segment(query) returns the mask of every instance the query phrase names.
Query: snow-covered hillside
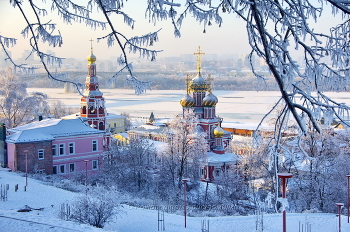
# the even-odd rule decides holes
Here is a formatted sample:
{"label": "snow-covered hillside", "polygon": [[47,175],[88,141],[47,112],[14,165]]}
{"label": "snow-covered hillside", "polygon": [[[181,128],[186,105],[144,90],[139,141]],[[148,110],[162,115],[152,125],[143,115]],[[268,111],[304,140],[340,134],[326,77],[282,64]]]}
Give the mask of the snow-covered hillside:
{"label": "snow-covered hillside", "polygon": [[[142,209],[124,205],[123,212],[112,222],[106,225],[104,229],[95,228],[91,226],[60,220],[57,215],[61,204],[78,196],[78,194],[50,186],[45,185],[36,180],[28,179],[28,187],[26,193],[24,190],[25,182],[25,178],[15,173],[8,172],[6,169],[0,169],[0,184],[3,185],[9,184],[9,188],[7,201],[0,201],[0,231],[12,232],[23,231],[31,232],[36,231],[104,231],[135,232],[139,231],[146,232],[158,231],[158,212],[155,210]],[[297,214],[287,213],[287,232],[299,232],[299,223],[311,224],[311,232],[336,232],[338,220],[335,214]],[[224,217],[212,217],[208,218],[210,232],[252,232],[256,231],[256,216],[226,216]],[[206,218],[196,217],[187,217],[187,229],[184,228],[184,217],[180,215],[165,214],[164,218],[165,224],[165,231],[178,232],[182,231],[191,232],[200,232],[202,221]],[[264,214],[264,231],[271,232],[280,232],[282,220],[281,214]],[[350,224],[347,223],[347,218],[343,214],[342,219],[342,232],[350,232]],[[37,209],[43,208],[43,210],[33,210],[30,212],[16,212],[26,206]],[[18,184],[19,188],[15,193],[15,185]]]}

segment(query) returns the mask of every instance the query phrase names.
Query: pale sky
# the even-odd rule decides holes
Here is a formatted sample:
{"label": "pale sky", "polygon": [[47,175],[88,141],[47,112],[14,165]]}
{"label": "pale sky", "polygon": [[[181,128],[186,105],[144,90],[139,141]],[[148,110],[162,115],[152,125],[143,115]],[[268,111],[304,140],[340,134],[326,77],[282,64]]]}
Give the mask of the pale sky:
{"label": "pale sky", "polygon": [[[182,38],[174,38],[172,23],[169,20],[164,22],[159,22],[155,25],[144,18],[147,0],[130,0],[124,1],[125,11],[128,15],[136,20],[134,31],[124,24],[121,16],[113,18],[114,26],[128,36],[138,36],[152,32],[162,28],[159,34],[159,41],[151,48],[157,50],[164,50],[157,57],[179,56],[181,54],[193,54],[199,45],[204,53],[208,54],[215,54],[219,55],[228,54],[233,54],[242,55],[250,52],[244,22],[232,14],[224,16],[222,26],[218,27],[215,23],[206,29],[206,33],[203,33],[203,26],[189,16],[184,20],[181,30]],[[62,23],[61,19],[55,17],[52,22],[58,23],[58,28],[63,37],[63,46],[60,48],[54,48],[41,45],[43,51],[50,50],[55,52],[56,56],[68,58],[72,57],[74,58],[83,59],[89,55],[90,41],[90,37],[95,41],[93,42],[94,52],[98,59],[108,59],[113,56],[120,56],[120,51],[117,45],[109,49],[105,40],[97,44],[96,38],[104,36],[110,32],[107,30],[103,31],[99,29],[95,31],[88,28],[83,24],[76,23],[68,26]],[[22,39],[20,33],[26,24],[18,9],[11,7],[8,0],[0,0],[0,35],[8,37],[13,37],[18,38],[18,45],[11,50],[14,57],[19,58],[24,49],[30,49],[28,42]],[[41,22],[46,22],[53,18],[49,8],[49,15]],[[327,17],[324,23],[318,23],[319,25],[331,22],[333,19]],[[30,11],[29,6],[23,9]],[[84,5],[86,1],[81,1]]]}

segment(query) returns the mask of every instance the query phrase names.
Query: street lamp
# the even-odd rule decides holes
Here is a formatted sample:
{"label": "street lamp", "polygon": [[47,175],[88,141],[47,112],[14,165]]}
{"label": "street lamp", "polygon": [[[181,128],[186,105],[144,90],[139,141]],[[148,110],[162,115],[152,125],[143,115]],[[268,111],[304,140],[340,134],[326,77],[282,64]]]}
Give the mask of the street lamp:
{"label": "street lamp", "polygon": [[342,203],[337,203],[334,205],[338,206],[338,231],[341,232],[341,208],[345,205]]}
{"label": "street lamp", "polygon": [[348,216],[347,214],[348,222],[349,224],[350,209],[350,175],[346,175],[348,183],[347,181],[347,210]]}
{"label": "street lamp", "polygon": [[[277,173],[278,177],[282,179],[282,198],[286,198],[286,179],[288,178],[292,178],[293,176],[293,174],[289,173]],[[283,232],[286,232],[286,211],[284,208],[282,213],[283,217]]]}
{"label": "street lamp", "polygon": [[184,184],[184,226],[186,229],[186,182],[189,180],[185,179],[182,179],[182,180]]}
{"label": "street lamp", "polygon": [[28,184],[28,150],[24,150],[24,151],[26,158],[25,157],[26,163],[25,167],[26,173],[26,185],[25,185],[27,188]]}
{"label": "street lamp", "polygon": [[85,186],[87,186],[88,181],[88,177],[87,164],[89,161],[90,160],[84,160],[85,164],[86,177],[85,182]]}

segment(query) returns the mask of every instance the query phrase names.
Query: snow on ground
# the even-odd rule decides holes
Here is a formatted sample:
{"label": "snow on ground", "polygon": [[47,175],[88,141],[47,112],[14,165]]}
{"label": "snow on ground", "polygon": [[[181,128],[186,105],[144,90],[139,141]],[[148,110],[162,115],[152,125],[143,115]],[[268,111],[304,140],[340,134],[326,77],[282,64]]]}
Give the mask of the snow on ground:
{"label": "snow on ground", "polygon": [[[7,201],[0,201],[0,231],[12,232],[23,231],[31,232],[36,231],[104,231],[135,232],[139,231],[146,232],[158,231],[158,211],[149,209],[143,209],[124,205],[122,214],[118,216],[116,220],[107,224],[104,229],[100,229],[90,226],[72,222],[60,220],[57,215],[61,203],[71,200],[79,194],[42,184],[42,182],[28,178],[28,187],[26,193],[24,190],[25,178],[16,173],[9,172],[5,169],[0,169],[0,184],[4,185],[9,184],[8,198]],[[335,214],[297,214],[287,213],[287,232],[299,232],[299,223],[311,224],[311,232],[337,232],[337,227],[338,219]],[[206,218],[209,222],[210,232],[252,232],[256,231],[256,216],[225,216],[221,217],[210,217]],[[164,219],[165,231],[172,232],[200,232],[202,221],[206,219],[202,217],[187,217],[187,229],[184,228],[184,217],[181,215],[169,214],[165,213]],[[263,214],[264,231],[269,232],[280,232],[282,229],[282,219],[281,214]],[[350,224],[347,223],[347,218],[343,214],[342,219],[342,232],[350,232]],[[43,210],[34,210],[30,212],[17,212],[18,209],[22,209],[26,205],[36,209],[43,208]],[[17,193],[14,190],[16,184],[20,185]]]}

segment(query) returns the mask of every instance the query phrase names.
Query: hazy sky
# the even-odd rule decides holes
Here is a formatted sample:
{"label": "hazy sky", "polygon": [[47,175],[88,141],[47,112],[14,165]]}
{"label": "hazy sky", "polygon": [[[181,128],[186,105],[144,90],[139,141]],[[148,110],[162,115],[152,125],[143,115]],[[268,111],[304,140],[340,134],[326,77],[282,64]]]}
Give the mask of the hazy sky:
{"label": "hazy sky", "polygon": [[[138,36],[161,29],[159,36],[160,41],[150,48],[164,51],[158,57],[178,56],[181,54],[190,54],[196,51],[199,45],[206,54],[235,54],[240,55],[249,53],[250,49],[248,44],[244,22],[233,15],[228,15],[223,18],[224,21],[221,27],[215,24],[207,28],[206,33],[203,33],[203,26],[189,16],[183,21],[183,25],[181,29],[182,38],[175,38],[173,34],[173,29],[171,21],[159,22],[155,25],[149,22],[145,18],[146,0],[129,0],[124,2],[125,11],[128,15],[136,20],[135,28],[132,30],[124,24],[122,16],[114,17],[113,20],[115,27],[128,36]],[[99,42],[98,44],[96,38],[104,36],[110,32],[107,30],[103,31],[99,29],[95,31],[87,27],[83,24],[76,23],[68,26],[62,23],[55,13],[53,18],[49,8],[49,15],[43,18],[42,22],[46,22],[50,20],[58,24],[58,28],[63,37],[63,47],[59,48],[50,48],[45,46],[41,46],[44,51],[48,49],[54,51],[57,56],[64,57],[84,58],[89,55],[90,41],[91,37],[94,41],[94,53],[98,59],[108,59],[113,56],[119,56],[120,52],[117,46],[108,48],[106,41]],[[30,48],[27,41],[21,39],[20,33],[26,24],[18,9],[11,7],[8,0],[0,0],[0,33],[2,36],[19,38],[18,45],[13,49],[11,49],[13,56],[16,58],[20,57],[23,50]],[[318,24],[323,26],[334,19],[327,17],[326,21]],[[29,12],[30,8],[26,7],[24,2],[24,9]],[[84,4],[88,1],[79,1]]]}

